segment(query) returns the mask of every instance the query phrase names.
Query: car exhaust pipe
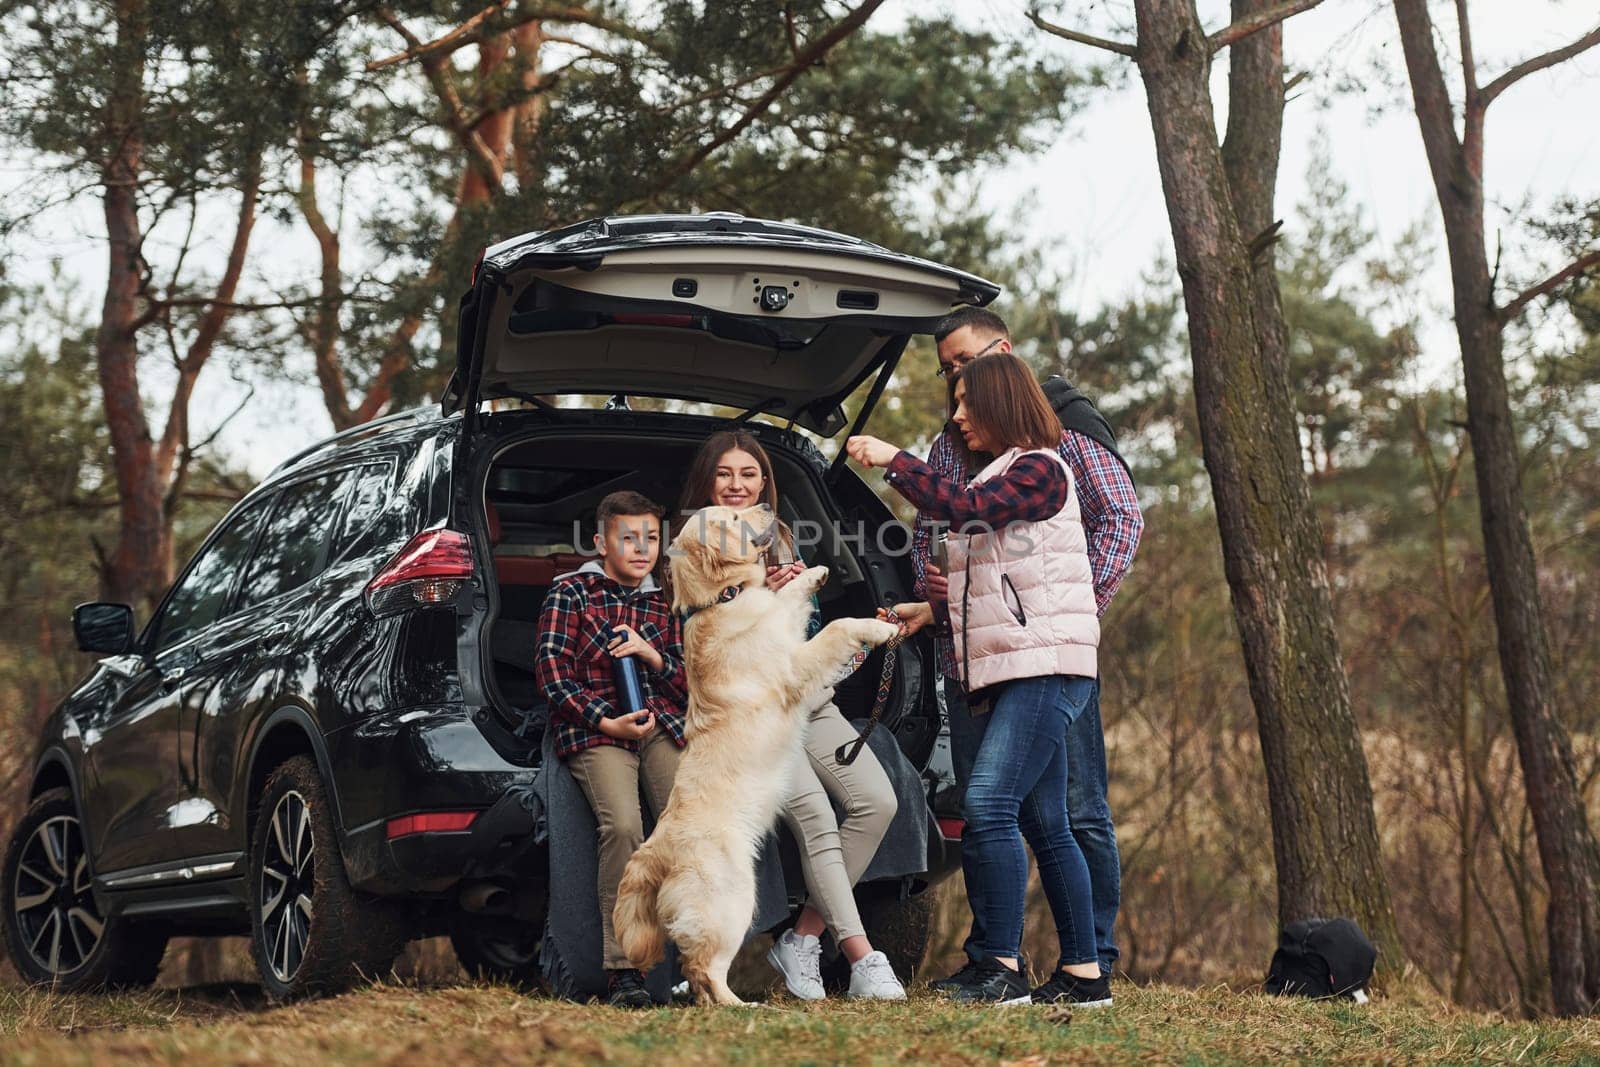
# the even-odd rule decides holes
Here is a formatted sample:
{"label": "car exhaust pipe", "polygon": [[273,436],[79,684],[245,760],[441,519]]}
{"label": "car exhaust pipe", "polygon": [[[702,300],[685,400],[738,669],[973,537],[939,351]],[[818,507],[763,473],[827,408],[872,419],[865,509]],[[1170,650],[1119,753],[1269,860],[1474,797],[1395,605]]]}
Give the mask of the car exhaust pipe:
{"label": "car exhaust pipe", "polygon": [[510,915],[513,910],[513,901],[511,893],[502,886],[486,882],[468,884],[462,888],[459,899],[464,910],[479,914]]}

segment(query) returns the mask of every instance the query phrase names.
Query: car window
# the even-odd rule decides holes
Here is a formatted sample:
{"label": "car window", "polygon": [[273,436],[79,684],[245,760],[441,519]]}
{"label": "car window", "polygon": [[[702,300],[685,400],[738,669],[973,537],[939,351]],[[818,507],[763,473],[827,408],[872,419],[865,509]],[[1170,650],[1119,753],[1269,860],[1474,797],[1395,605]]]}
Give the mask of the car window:
{"label": "car window", "polygon": [[325,553],[331,531],[339,515],[343,492],[355,471],[346,470],[332,473],[293,484],[281,491],[259,539],[240,592],[239,603],[240,608],[263,602],[305,584],[319,573],[327,557]]}
{"label": "car window", "polygon": [[189,568],[164,605],[157,625],[156,650],[166,649],[192,636],[221,617],[234,581],[240,573],[270,500],[264,499],[253,504],[227,521],[225,529],[211,541]]}
{"label": "car window", "polygon": [[389,462],[361,467],[331,549],[330,559],[340,559],[351,553],[362,556],[399,547],[410,534],[410,509],[405,501],[396,498],[395,469]]}

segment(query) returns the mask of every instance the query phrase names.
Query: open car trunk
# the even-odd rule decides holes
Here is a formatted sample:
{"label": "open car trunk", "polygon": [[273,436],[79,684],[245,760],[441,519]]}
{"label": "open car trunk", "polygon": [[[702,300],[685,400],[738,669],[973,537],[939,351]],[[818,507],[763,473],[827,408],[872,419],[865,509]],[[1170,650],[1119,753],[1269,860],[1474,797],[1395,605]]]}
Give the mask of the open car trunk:
{"label": "open car trunk", "polygon": [[[492,545],[498,608],[486,625],[492,677],[501,708],[515,732],[531,741],[545,727],[549,715],[533,669],[538,617],[547,591],[556,578],[596,558],[593,551],[594,515],[598,502],[609,493],[628,489],[641,493],[673,513],[686,469],[705,436],[704,426],[676,433],[642,434],[637,428],[546,431],[506,443],[491,460],[485,485],[486,528]],[[830,567],[830,578],[818,594],[824,621],[846,616],[870,616],[878,604],[861,562],[847,544],[824,541],[801,551],[807,562]],[[779,490],[781,516],[793,529],[802,519],[831,530],[833,517],[816,472],[798,457],[768,443]],[[869,715],[882,660],[876,655],[836,689],[836,702],[847,718]]]}
{"label": "open car trunk", "polygon": [[470,428],[483,400],[576,393],[623,394],[702,401],[775,416],[828,436],[845,427],[843,401],[874,373],[891,368],[913,333],[928,332],[955,304],[989,304],[1000,292],[998,285],[961,271],[827,231],[718,213],[700,216],[649,216],[597,219],[561,230],[522,236],[487,249],[461,305],[457,368],[441,400],[446,414],[463,410]]}

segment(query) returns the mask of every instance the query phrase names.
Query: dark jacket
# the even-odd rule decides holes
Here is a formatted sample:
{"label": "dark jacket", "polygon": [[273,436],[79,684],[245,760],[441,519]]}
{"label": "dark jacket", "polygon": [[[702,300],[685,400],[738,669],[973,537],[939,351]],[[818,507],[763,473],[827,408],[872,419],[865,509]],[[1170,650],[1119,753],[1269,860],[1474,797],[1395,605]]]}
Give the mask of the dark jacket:
{"label": "dark jacket", "polygon": [[1126,459],[1122,457],[1117,447],[1115,435],[1109,423],[1088,398],[1067,380],[1058,375],[1053,375],[1043,383],[1042,388],[1064,429],[1074,431],[1090,438],[1111,452],[1131,475]]}

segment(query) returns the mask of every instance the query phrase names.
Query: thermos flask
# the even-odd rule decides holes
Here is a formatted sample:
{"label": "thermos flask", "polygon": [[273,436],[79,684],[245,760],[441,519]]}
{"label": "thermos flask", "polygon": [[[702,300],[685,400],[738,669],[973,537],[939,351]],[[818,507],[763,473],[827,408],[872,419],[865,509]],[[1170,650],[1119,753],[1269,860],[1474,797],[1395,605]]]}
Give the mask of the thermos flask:
{"label": "thermos flask", "polygon": [[[617,693],[618,710],[614,718],[638,713],[644,709],[645,698],[636,655],[613,657],[612,664],[613,678]],[[608,644],[623,634],[614,626],[608,626],[606,639]]]}

